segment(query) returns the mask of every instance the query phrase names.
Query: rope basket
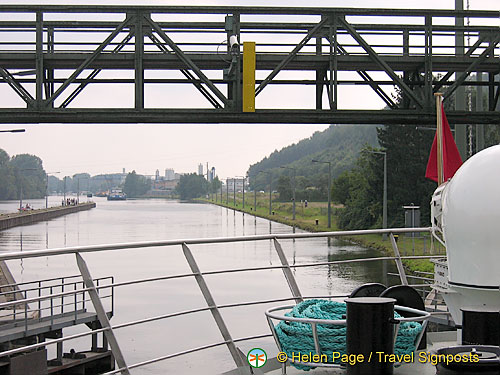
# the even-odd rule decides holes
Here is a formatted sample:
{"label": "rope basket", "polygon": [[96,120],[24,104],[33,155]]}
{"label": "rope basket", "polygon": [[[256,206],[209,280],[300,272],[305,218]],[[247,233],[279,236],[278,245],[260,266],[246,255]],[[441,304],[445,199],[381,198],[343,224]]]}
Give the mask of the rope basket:
{"label": "rope basket", "polygon": [[[291,358],[293,353],[316,353],[311,324],[300,322],[282,320],[274,327],[282,350]],[[284,315],[288,317],[331,320],[345,320],[346,310],[346,304],[341,302],[313,299],[299,303],[289,312]],[[342,355],[347,354],[346,349],[346,325],[321,324],[317,324],[317,331],[319,343],[322,353],[327,353],[338,352]],[[394,354],[399,355],[410,354],[416,350],[415,342],[417,337],[422,330],[422,325],[417,322],[403,322],[399,324],[399,329],[394,348]],[[292,363],[296,368],[306,371],[314,367],[300,365]],[[396,311],[393,316],[397,319],[402,317]]]}

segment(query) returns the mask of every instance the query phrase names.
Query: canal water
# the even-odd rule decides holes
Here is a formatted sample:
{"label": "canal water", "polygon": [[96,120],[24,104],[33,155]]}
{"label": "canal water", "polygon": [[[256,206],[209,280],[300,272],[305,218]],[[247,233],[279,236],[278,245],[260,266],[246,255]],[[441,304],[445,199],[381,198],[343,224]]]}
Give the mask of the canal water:
{"label": "canal water", "polygon": [[[291,227],[213,205],[161,200],[108,201],[104,198],[93,197],[97,208],[26,226],[13,228],[0,232],[0,251],[9,252],[83,245],[174,239],[202,238],[294,232]],[[128,365],[184,350],[221,341],[221,337],[209,311],[115,330]],[[206,306],[195,280],[191,278],[178,279],[115,288],[115,315],[112,319],[112,325]],[[83,255],[94,278],[112,276],[119,282],[186,273],[191,273],[180,246],[156,248],[143,248],[121,251],[109,251]],[[366,282],[388,282],[383,273],[395,270],[393,263],[370,262],[361,264],[296,268],[294,272],[303,296],[348,294],[356,287]],[[280,269],[206,276],[206,280],[217,304],[225,304],[288,297],[290,292]],[[190,246],[202,271],[274,265],[280,264],[271,240],[240,243]],[[290,263],[295,264],[381,256],[376,251],[341,241],[322,239],[280,241]],[[134,374],[164,374],[221,373],[233,368],[232,360],[225,346],[160,362],[135,370]],[[12,261],[7,262],[17,282],[23,282],[78,274],[75,257],[68,255]],[[233,338],[270,333],[263,312],[272,305],[223,309],[222,314]],[[254,347],[264,348],[270,356],[277,351],[271,338],[238,343],[244,353]],[[90,346],[90,337],[65,343],[64,350],[87,350]],[[19,202],[0,202],[0,212],[14,211]],[[87,327],[73,327],[65,330],[65,335],[85,331]],[[30,204],[36,208],[44,207],[44,200],[29,200]],[[49,197],[52,204],[60,204],[62,197]]]}

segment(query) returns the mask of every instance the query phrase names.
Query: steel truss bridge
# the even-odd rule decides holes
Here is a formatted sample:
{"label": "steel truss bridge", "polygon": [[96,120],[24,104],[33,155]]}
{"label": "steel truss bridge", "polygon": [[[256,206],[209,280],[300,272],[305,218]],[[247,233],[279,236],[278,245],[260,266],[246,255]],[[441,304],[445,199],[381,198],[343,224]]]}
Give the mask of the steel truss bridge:
{"label": "steel truss bridge", "polygon": [[[55,6],[1,5],[0,10],[0,90],[3,98],[0,113],[0,123],[250,123],[435,124],[435,92],[443,92],[445,101],[454,101],[447,119],[454,124],[500,124],[499,96],[500,90],[500,11],[250,7]],[[244,41],[256,41],[255,66],[255,82],[245,94],[257,97],[255,108],[244,108]],[[341,101],[348,95],[363,103],[368,89],[380,102],[380,110],[347,109]],[[305,93],[300,108],[279,107],[292,90]],[[177,101],[167,100],[177,93],[181,98]],[[282,99],[276,106],[271,98]],[[124,95],[130,100],[120,100]],[[266,97],[266,90],[273,92]]]}

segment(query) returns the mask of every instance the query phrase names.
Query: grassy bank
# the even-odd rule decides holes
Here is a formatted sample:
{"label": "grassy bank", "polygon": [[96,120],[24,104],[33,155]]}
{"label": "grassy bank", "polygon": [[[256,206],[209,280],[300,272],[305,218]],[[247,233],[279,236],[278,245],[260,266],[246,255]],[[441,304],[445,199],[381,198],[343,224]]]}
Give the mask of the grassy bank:
{"label": "grassy bank", "polygon": [[[269,193],[257,193],[255,198],[253,193],[245,194],[245,203],[243,207],[243,196],[240,192],[235,196],[230,193],[226,201],[226,193],[222,197],[218,195],[216,200],[215,195],[201,200],[239,211],[288,225],[297,227],[311,232],[334,231],[339,230],[337,223],[337,211],[339,207],[334,205],[332,209],[332,226],[328,229],[327,210],[327,202],[309,202],[306,207],[304,202],[296,202],[296,217],[293,221],[293,206],[291,202],[272,202],[272,211],[269,215]],[[398,247],[401,255],[436,255],[445,253],[444,247],[436,241],[432,241],[428,234],[413,238],[402,234],[398,238]],[[381,235],[364,235],[347,238],[348,240],[359,244],[363,246],[377,249],[390,256],[394,255],[390,240],[383,240]],[[404,260],[405,267],[410,271],[419,272],[433,272],[434,268],[432,263],[427,260]],[[256,197],[256,207],[254,210],[254,201]],[[279,198],[273,194],[273,200]]]}

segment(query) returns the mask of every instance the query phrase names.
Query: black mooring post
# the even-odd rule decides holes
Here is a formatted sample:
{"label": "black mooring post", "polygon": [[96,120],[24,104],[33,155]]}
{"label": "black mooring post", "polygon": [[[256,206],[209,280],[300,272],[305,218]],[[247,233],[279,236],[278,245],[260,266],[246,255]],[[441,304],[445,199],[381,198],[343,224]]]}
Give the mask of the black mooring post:
{"label": "black mooring post", "polygon": [[358,361],[352,365],[348,364],[347,369],[347,375],[380,375],[393,374],[393,363],[387,359],[389,355],[393,354],[394,338],[394,305],[396,300],[392,298],[372,297],[357,297],[346,299],[347,307],[347,355],[362,355],[363,359]]}
{"label": "black mooring post", "polygon": [[471,307],[462,307],[462,345],[489,345],[500,346],[500,313],[498,309],[479,306],[475,306]]}

